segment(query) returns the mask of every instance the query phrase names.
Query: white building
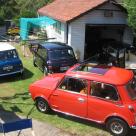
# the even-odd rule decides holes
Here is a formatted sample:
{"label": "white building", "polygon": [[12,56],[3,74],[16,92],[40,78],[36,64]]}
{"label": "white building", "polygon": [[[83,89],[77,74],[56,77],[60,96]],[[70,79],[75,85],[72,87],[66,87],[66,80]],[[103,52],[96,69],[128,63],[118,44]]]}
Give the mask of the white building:
{"label": "white building", "polygon": [[[56,38],[55,40],[66,43],[71,46],[72,46],[79,59],[82,60],[87,58],[92,55],[98,50],[98,48],[97,44],[102,40],[108,40],[110,39],[126,43],[132,45],[133,40],[133,36],[132,32],[127,25],[127,13],[126,9],[114,1],[112,0],[54,0],[53,2],[43,7],[38,10],[38,14],[41,16],[47,16],[52,18],[56,20],[57,22],[53,25],[51,25],[46,28],[47,30],[47,34],[49,38]],[[89,51],[89,56],[87,55],[88,53]]]}

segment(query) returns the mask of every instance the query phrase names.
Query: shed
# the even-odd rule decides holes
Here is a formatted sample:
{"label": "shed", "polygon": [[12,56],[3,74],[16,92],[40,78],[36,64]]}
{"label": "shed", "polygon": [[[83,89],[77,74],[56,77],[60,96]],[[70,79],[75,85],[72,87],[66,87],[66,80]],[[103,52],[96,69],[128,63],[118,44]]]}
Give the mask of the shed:
{"label": "shed", "polygon": [[100,41],[107,40],[114,40],[120,42],[126,43],[132,45],[133,39],[133,35],[131,29],[128,27],[127,22],[127,12],[125,8],[115,1],[113,0],[54,0],[53,2],[39,9],[38,12],[39,16],[47,16],[52,18],[56,20],[56,23],[47,27],[47,34],[49,38],[55,37],[57,41],[66,43],[71,46],[72,46],[79,60],[83,60],[88,58],[93,55],[97,52],[99,48],[98,43],[99,45]]}

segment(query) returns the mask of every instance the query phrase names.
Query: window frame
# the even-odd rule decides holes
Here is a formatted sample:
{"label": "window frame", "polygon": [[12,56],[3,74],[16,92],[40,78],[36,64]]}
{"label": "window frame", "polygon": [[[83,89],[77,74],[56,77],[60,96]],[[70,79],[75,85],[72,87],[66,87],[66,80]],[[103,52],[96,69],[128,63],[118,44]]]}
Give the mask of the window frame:
{"label": "window frame", "polygon": [[[37,54],[42,57],[42,58],[47,59],[48,54],[46,49],[41,46],[39,46],[37,50]],[[42,52],[45,51],[46,52],[46,56],[43,56]],[[40,54],[39,52],[40,49]]]}
{"label": "window frame", "polygon": [[[80,78],[68,76],[65,76],[57,87],[57,90],[59,90],[67,92],[74,94],[77,94],[84,95],[88,96],[88,92],[90,87],[89,82],[87,79]],[[71,78],[79,80],[85,80],[87,84],[87,94],[82,94],[84,93],[77,92],[70,90],[60,88],[61,85],[66,78]]]}
{"label": "window frame", "polygon": [[55,31],[56,32],[59,34],[61,34],[61,27],[62,25],[60,21],[55,21],[57,22],[53,24],[53,28]]}
{"label": "window frame", "polygon": [[[88,96],[89,95],[91,97],[95,98],[106,101],[115,103],[121,101],[121,98],[118,91],[117,87],[114,85],[102,82],[98,81],[95,81],[91,80],[90,82],[90,86],[89,90],[90,88]],[[113,100],[100,97],[96,96],[94,96],[91,94],[92,90],[91,86],[91,82],[103,83],[104,84],[110,86],[114,88],[117,94],[118,98],[118,100]]]}
{"label": "window frame", "polygon": [[132,96],[130,96],[130,92],[128,90],[128,85],[135,80],[136,82],[136,78],[135,77],[133,78],[124,86],[129,98],[133,101],[135,101],[136,99],[136,98],[132,98]]}

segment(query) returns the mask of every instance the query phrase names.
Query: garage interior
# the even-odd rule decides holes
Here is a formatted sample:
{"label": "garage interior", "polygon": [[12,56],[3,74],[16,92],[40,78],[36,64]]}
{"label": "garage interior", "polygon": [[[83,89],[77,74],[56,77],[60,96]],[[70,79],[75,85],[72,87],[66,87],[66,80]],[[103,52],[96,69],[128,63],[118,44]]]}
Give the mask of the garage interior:
{"label": "garage interior", "polygon": [[[118,54],[117,58],[118,57],[117,61],[118,61],[120,66],[123,67],[125,67],[125,54],[123,48],[122,46],[121,48],[121,43],[123,43],[123,36],[125,28],[125,26],[123,25],[86,25],[85,38],[85,45],[84,58],[85,60],[94,56],[99,55],[97,54],[102,54],[104,52],[104,48],[106,44],[106,48],[112,44],[112,46],[114,46],[120,50],[122,50],[122,53],[119,51],[121,54],[122,55]],[[106,59],[110,56],[103,56],[105,57],[100,59],[107,61]]]}
{"label": "garage interior", "polygon": [[85,59],[89,58],[89,57],[93,56],[98,53],[99,49],[100,51],[102,47],[101,47],[103,43],[101,43],[105,41],[113,40],[117,41],[122,42],[123,38],[123,35],[125,26],[115,25],[100,25],[98,26],[86,25],[85,40]]}

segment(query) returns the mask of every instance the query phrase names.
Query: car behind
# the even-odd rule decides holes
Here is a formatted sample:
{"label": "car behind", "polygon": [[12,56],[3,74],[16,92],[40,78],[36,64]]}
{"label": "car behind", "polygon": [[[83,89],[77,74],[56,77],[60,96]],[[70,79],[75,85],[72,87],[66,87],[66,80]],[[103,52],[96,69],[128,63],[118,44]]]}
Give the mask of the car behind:
{"label": "car behind", "polygon": [[0,46],[0,77],[5,76],[16,74],[18,73],[23,74],[23,70],[24,72],[22,61],[21,61],[15,48],[16,47],[14,47],[11,45],[7,43],[2,43],[1,41]]}
{"label": "car behind", "polygon": [[63,43],[57,42],[46,42],[42,43],[38,43],[37,45],[37,48],[34,49],[34,57],[33,62],[34,66],[38,66],[40,70],[42,70],[45,74],[50,73],[55,73],[62,72],[66,71],[69,67],[73,66],[77,61],[75,57],[75,55],[73,51],[72,47],[69,46]]}

